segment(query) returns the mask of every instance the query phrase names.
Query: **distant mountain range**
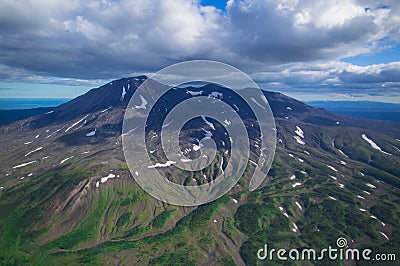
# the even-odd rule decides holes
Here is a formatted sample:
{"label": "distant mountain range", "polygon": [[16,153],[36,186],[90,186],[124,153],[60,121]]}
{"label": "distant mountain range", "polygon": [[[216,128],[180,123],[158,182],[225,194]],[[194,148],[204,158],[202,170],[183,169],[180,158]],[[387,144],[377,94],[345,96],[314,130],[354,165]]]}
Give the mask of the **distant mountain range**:
{"label": "distant mountain range", "polygon": [[[75,264],[116,265],[257,265],[257,250],[267,245],[272,248],[327,248],[335,245],[337,237],[345,237],[350,248],[370,248],[376,253],[395,253],[399,258],[400,230],[400,123],[349,117],[313,107],[279,93],[264,91],[275,118],[277,133],[277,148],[272,168],[261,188],[253,192],[247,191],[249,166],[243,177],[228,194],[213,202],[197,207],[179,207],[156,200],[138,186],[127,167],[122,150],[122,123],[126,107],[135,90],[148,78],[140,76],[115,80],[46,112],[0,127],[0,264],[70,265]],[[201,87],[191,87],[172,90],[163,97],[148,118],[147,140],[153,151],[152,160],[158,163],[162,158],[160,143],[151,139],[161,130],[163,119],[160,110],[171,110],[176,103],[200,95],[220,95],[231,106],[235,106],[246,124],[252,123],[245,106],[231,90],[210,84]],[[221,151],[230,145],[218,144],[218,155],[208,167],[198,172],[188,173],[180,169],[166,167],[161,170],[169,179],[187,185],[206,183],[217,177],[230,155]],[[213,129],[199,117],[181,131],[183,136],[191,136],[201,129],[210,130],[215,143],[229,143],[229,138],[219,133],[220,127]],[[331,260],[309,262],[316,265],[328,265]],[[257,148],[252,141],[252,156],[257,156]],[[251,140],[255,134],[250,128],[249,133]]]}
{"label": "distant mountain range", "polygon": [[[363,118],[400,122],[400,104],[366,101],[308,101],[307,104],[317,108],[323,108],[334,113]],[[4,125],[9,124],[18,120],[27,118],[38,114],[47,112],[57,106],[70,100],[71,99],[43,99],[39,98],[35,99],[16,98],[14,99],[0,99],[0,125]]]}
{"label": "distant mountain range", "polygon": [[306,103],[318,108],[323,108],[336,113],[341,114],[357,117],[367,118],[381,120],[386,120],[391,121],[400,122],[400,104],[378,102],[366,101],[311,101]]}

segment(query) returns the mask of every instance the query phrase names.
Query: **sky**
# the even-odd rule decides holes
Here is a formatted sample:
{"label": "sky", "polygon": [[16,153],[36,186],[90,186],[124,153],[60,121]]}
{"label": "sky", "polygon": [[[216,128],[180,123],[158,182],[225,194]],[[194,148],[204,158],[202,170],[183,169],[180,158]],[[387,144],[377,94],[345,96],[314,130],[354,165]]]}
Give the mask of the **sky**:
{"label": "sky", "polygon": [[400,0],[236,0],[222,1],[202,0],[152,0],[75,0],[67,1],[45,0],[1,0],[0,5],[0,98],[72,98],[114,79],[143,74],[151,74],[169,65],[187,60],[204,59],[220,61],[234,66],[250,75],[263,89],[282,92],[301,100],[364,100],[400,103]]}

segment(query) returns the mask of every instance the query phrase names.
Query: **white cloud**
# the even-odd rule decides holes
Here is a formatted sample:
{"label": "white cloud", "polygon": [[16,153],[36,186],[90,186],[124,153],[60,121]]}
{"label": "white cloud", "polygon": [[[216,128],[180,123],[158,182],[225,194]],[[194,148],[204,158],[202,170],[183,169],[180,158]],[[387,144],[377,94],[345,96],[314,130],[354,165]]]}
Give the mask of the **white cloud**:
{"label": "white cloud", "polygon": [[0,6],[0,18],[0,37],[2,41],[0,45],[0,63],[13,67],[24,69],[46,75],[89,78],[107,78],[127,72],[153,70],[161,66],[192,57],[197,57],[208,52],[219,45],[213,36],[222,35],[220,26],[221,12],[214,8],[201,6],[194,2],[181,0],[161,1],[130,1],[126,0],[118,1],[85,1],[73,1],[71,5],[63,6],[70,1],[30,1],[23,3],[12,1],[1,1]]}
{"label": "white cloud", "polygon": [[[343,57],[373,53],[400,41],[400,5],[398,0],[375,1],[371,0],[324,1],[316,0],[229,0],[226,13],[212,7],[202,7],[199,1],[171,0],[166,1],[128,0],[113,1],[107,0],[40,1],[36,0],[18,1],[6,0],[0,2],[0,80],[20,80],[42,82],[83,82],[88,79],[109,79],[127,75],[135,71],[148,72],[155,71],[169,64],[190,59],[212,59],[227,62],[244,70],[273,88],[342,88],[350,86],[357,88],[383,88],[387,90],[399,87],[399,63],[394,63],[360,67],[338,61]],[[47,77],[62,77],[55,81]]]}

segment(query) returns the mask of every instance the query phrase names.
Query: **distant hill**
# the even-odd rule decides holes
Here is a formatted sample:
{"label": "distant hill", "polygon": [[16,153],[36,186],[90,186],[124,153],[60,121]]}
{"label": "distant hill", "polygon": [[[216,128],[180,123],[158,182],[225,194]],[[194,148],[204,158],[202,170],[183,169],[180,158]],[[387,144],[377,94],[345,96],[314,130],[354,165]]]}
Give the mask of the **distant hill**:
{"label": "distant hill", "polygon": [[52,109],[55,109],[52,107],[39,107],[41,108],[26,109],[22,109],[0,110],[0,126],[9,124],[16,121],[40,114],[48,112]]}
{"label": "distant hill", "polygon": [[0,126],[9,124],[18,120],[24,119],[33,116],[44,113],[49,112],[56,107],[70,100],[65,98],[0,98]]}
{"label": "distant hill", "polygon": [[322,108],[326,109],[335,113],[342,114],[355,117],[360,117],[373,119],[393,121],[400,122],[400,104],[366,101],[310,101],[306,103],[317,108]]}

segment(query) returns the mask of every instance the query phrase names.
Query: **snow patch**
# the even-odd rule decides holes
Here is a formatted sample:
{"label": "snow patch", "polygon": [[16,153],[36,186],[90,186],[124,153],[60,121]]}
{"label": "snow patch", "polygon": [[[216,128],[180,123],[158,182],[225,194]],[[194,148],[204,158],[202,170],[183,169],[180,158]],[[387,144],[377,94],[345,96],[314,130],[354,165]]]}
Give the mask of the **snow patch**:
{"label": "snow patch", "polygon": [[294,137],[299,144],[304,145],[305,145],[305,142],[298,136],[294,136]]}
{"label": "snow patch", "polygon": [[111,173],[109,173],[109,175],[105,177],[102,177],[100,181],[102,182],[100,183],[104,183],[109,179],[115,178],[115,174]]}
{"label": "snow patch", "polygon": [[252,160],[249,159],[249,162],[256,166],[257,166],[257,163]]}
{"label": "snow patch", "polygon": [[126,94],[125,86],[124,87],[123,85],[120,99],[121,103],[123,101]]}
{"label": "snow patch", "polygon": [[299,182],[296,183],[291,186],[294,188],[298,186],[301,186],[303,184]]}
{"label": "snow patch", "polygon": [[199,92],[187,90],[186,93],[191,95],[194,96],[202,95],[203,91],[197,91]]}
{"label": "snow patch", "polygon": [[71,156],[67,158],[62,160],[60,163],[61,164],[62,164],[68,160],[74,157],[75,156]]}
{"label": "snow patch", "polygon": [[337,179],[337,178],[331,175],[329,175],[329,177],[336,181]]}
{"label": "snow patch", "polygon": [[208,98],[212,98],[221,99],[223,98],[223,93],[218,92],[214,91],[215,92],[211,92],[208,96]]}
{"label": "snow patch", "polygon": [[298,230],[298,228],[296,224],[294,222],[293,225],[294,229]]}
{"label": "snow patch", "polygon": [[269,105],[267,98],[266,99],[265,95],[261,95],[260,97],[267,106]]}
{"label": "snow patch", "polygon": [[39,147],[36,149],[31,151],[26,154],[25,153],[25,157],[26,157],[31,154],[35,152],[43,149],[43,147]]}
{"label": "snow patch", "polygon": [[257,101],[255,98],[251,98],[252,101],[261,108],[265,110],[265,107],[258,102]]}
{"label": "snow patch", "polygon": [[[80,123],[88,117],[88,115],[87,115],[81,119],[80,120],[76,122],[65,130],[65,132],[67,132]],[[51,135],[47,137],[45,138],[47,138],[51,136]],[[57,130],[56,132],[58,132]]]}
{"label": "snow patch", "polygon": [[378,232],[383,236],[388,240],[389,240],[389,237],[384,233],[380,231]]}
{"label": "snow patch", "polygon": [[239,203],[238,202],[236,199],[232,199],[235,204]]}
{"label": "snow patch", "polygon": [[204,129],[201,129],[205,132],[205,136],[204,139],[211,139],[213,135],[212,132]]}
{"label": "snow patch", "polygon": [[338,149],[339,153],[343,155],[344,157],[348,158],[348,157],[342,150]]}
{"label": "snow patch", "polygon": [[101,113],[103,113],[111,109],[112,107],[111,106],[101,111]]}
{"label": "snow patch", "polygon": [[300,137],[304,139],[304,133],[302,129],[298,126],[296,126],[296,128],[295,133]]}
{"label": "snow patch", "polygon": [[230,121],[226,119],[225,118],[224,123],[226,126],[230,126],[231,125],[231,121]]}
{"label": "snow patch", "polygon": [[292,110],[292,108],[288,106],[289,107],[284,108],[287,110]]}
{"label": "snow patch", "polygon": [[169,121],[171,122],[165,123],[166,124],[162,125],[162,129],[163,128],[167,127],[172,124],[173,120]]}
{"label": "snow patch", "polygon": [[96,127],[94,130],[86,134],[86,137],[90,137],[95,135],[96,133]]}
{"label": "snow patch", "polygon": [[56,131],[45,137],[46,139],[50,137],[56,133],[60,131],[61,131],[61,129],[57,129]]}
{"label": "snow patch", "polygon": [[391,154],[384,151],[373,141],[366,136],[366,134],[362,134],[362,138],[371,145],[372,148],[378,150],[383,153],[386,154],[391,155]]}
{"label": "snow patch", "polygon": [[327,167],[336,172],[338,172],[338,170],[332,166],[331,165],[327,165]]}
{"label": "snow patch", "polygon": [[167,167],[171,166],[172,165],[177,163],[174,161],[167,161],[167,162],[163,164],[159,163],[154,164],[156,165],[147,166],[147,168],[151,169],[152,168]]}
{"label": "snow patch", "polygon": [[214,130],[215,130],[215,128],[214,124],[207,120],[203,114],[201,117],[204,122]]}
{"label": "snow patch", "polygon": [[290,180],[292,180],[296,179],[296,176],[294,175],[293,174],[290,178]]}
{"label": "snow patch", "polygon": [[300,203],[296,201],[295,203],[301,211],[302,209],[303,211],[301,204]]}
{"label": "snow patch", "polygon": [[331,196],[328,196],[328,198],[333,199],[331,200],[337,201],[337,199]]}
{"label": "snow patch", "polygon": [[26,145],[33,143],[33,141],[29,141],[27,142],[23,143]]}
{"label": "snow patch", "polygon": [[51,111],[44,113],[46,114],[50,114],[54,112],[53,110]]}
{"label": "snow patch", "polygon": [[193,144],[193,150],[196,151],[200,150],[202,146],[200,143],[199,145]]}
{"label": "snow patch", "polygon": [[372,188],[375,189],[376,189],[376,186],[373,185],[369,183],[366,183],[367,186]]}
{"label": "snow patch", "polygon": [[19,165],[17,165],[11,168],[13,168],[14,169],[26,166],[36,162],[36,160],[32,161],[26,163],[23,163]]}
{"label": "snow patch", "polygon": [[147,101],[141,94],[140,96],[141,100],[141,104],[139,105],[137,105],[133,108],[138,109],[146,109],[146,106],[148,102]]}

